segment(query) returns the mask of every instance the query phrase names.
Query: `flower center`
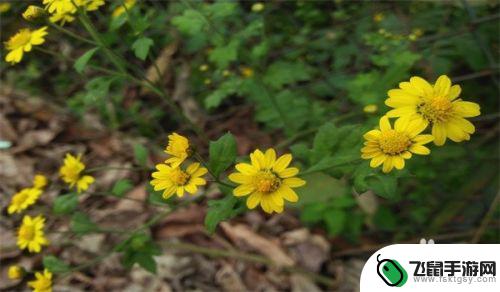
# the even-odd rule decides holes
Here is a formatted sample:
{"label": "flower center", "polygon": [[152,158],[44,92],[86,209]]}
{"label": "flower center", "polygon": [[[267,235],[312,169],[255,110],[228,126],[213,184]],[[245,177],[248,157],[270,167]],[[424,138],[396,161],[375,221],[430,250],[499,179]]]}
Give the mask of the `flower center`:
{"label": "flower center", "polygon": [[271,193],[275,191],[280,187],[281,183],[281,179],[279,178],[273,173],[269,171],[261,171],[255,176],[254,180],[254,184],[255,188],[258,192],[267,193]]}
{"label": "flower center", "polygon": [[31,39],[31,34],[30,30],[26,29],[22,29],[9,43],[9,49],[14,49],[25,46],[25,45],[29,43]]}
{"label": "flower center", "polygon": [[442,122],[448,119],[451,113],[452,105],[451,101],[445,97],[437,97],[422,103],[418,107],[418,112],[426,119],[431,122]]}
{"label": "flower center", "polygon": [[381,149],[385,154],[392,155],[396,155],[406,151],[411,144],[411,142],[408,136],[395,130],[391,129],[392,130],[382,131],[379,141],[379,145]]}
{"label": "flower center", "polygon": [[180,186],[183,185],[185,185],[188,180],[189,180],[190,176],[185,172],[179,169],[177,169],[171,174],[171,178],[174,183]]}
{"label": "flower center", "polygon": [[22,226],[19,232],[20,232],[20,237],[26,240],[27,241],[31,241],[34,239],[35,235],[35,228],[32,226]]}

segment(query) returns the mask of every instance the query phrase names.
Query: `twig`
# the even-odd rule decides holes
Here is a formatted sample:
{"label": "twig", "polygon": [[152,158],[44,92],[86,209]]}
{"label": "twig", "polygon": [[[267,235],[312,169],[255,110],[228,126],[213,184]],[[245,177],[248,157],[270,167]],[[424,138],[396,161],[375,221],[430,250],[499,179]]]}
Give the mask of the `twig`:
{"label": "twig", "polygon": [[471,240],[471,243],[478,243],[480,240],[487,227],[492,219],[493,215],[496,210],[496,209],[500,202],[500,190],[496,195],[493,201],[490,206],[489,210],[488,211],[485,215],[479,227]]}

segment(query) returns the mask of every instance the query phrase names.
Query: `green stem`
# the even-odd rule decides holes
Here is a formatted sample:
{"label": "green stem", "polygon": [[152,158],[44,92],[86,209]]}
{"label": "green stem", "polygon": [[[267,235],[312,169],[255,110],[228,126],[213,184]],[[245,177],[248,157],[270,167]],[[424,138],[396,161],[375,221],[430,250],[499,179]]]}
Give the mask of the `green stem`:
{"label": "green stem", "polygon": [[56,24],[49,21],[48,20],[48,25],[62,33],[66,34],[71,37],[86,43],[91,44],[95,46],[98,46],[98,43],[80,36],[67,29],[64,28]]}
{"label": "green stem", "polygon": [[237,186],[229,184],[221,180],[214,174],[205,161],[197,152],[194,152],[193,157],[199,162],[207,169],[209,173],[212,177],[216,183],[230,188],[234,188]]}

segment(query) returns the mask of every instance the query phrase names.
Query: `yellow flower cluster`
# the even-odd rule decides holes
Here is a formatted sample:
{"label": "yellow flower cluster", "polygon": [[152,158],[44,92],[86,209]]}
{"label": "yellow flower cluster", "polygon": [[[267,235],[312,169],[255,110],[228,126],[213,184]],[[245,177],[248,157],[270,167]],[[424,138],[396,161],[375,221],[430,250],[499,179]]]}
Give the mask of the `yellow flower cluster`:
{"label": "yellow flower cluster", "polygon": [[124,0],[122,5],[120,5],[112,12],[112,16],[113,18],[117,18],[128,10],[132,8],[136,4],[136,0]]}
{"label": "yellow flower cluster", "polygon": [[157,171],[152,174],[153,179],[151,183],[155,191],[163,191],[163,198],[167,199],[176,193],[179,198],[183,196],[185,192],[189,193],[194,195],[197,191],[198,187],[206,184],[206,180],[202,178],[208,171],[207,168],[200,166],[200,163],[191,163],[184,169],[182,166],[183,162],[192,154],[189,143],[189,140],[185,137],[176,133],[173,133],[168,136],[168,144],[165,151],[170,157],[163,163],[157,164],[156,167]]}
{"label": "yellow flower cluster", "polygon": [[38,199],[42,193],[44,188],[47,184],[47,178],[44,176],[39,174],[35,176],[33,182],[33,186],[29,188],[25,188],[13,195],[10,203],[7,210],[8,214],[19,213],[27,208],[32,205],[35,204]]}
{"label": "yellow flower cluster", "polygon": [[35,275],[35,280],[28,282],[28,285],[32,288],[34,292],[52,292],[52,273],[46,269],[42,272],[36,272]]}
{"label": "yellow flower cluster", "polygon": [[76,156],[76,157],[68,153],[67,153],[64,160],[63,165],[59,168],[59,173],[63,181],[68,184],[70,188],[76,187],[78,193],[87,190],[91,184],[95,181],[94,177],[87,175],[82,175],[82,173],[85,169],[85,164],[81,162],[81,155]]}
{"label": "yellow flower cluster", "polygon": [[[458,99],[461,91],[460,85],[452,85],[450,78],[442,74],[437,80],[433,86],[421,77],[413,77],[407,82],[401,82],[398,89],[390,89],[385,104],[393,109],[380,119],[379,129],[369,131],[364,136],[366,142],[361,150],[363,159],[371,159],[370,166],[374,168],[383,165],[382,169],[386,174],[394,168],[401,169],[405,166],[404,159],[410,159],[413,154],[426,155],[430,154],[430,150],[423,145],[433,141],[436,146],[443,146],[448,138],[455,142],[467,141],[475,131],[474,125],[466,119],[480,115],[480,108],[477,103],[465,101]],[[431,135],[421,134],[427,127],[431,127]],[[398,118],[393,128],[389,122],[389,118]]]}
{"label": "yellow flower cluster", "polygon": [[105,0],[43,0],[43,4],[45,5],[45,9],[50,13],[49,21],[56,23],[58,22],[62,24],[74,21],[75,17],[75,13],[80,9],[87,11],[95,11],[101,6],[105,4]]}

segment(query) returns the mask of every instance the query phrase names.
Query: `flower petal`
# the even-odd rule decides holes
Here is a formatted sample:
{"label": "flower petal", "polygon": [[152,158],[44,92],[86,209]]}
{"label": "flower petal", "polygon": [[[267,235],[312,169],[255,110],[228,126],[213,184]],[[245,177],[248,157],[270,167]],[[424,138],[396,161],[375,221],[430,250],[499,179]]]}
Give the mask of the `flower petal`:
{"label": "flower petal", "polygon": [[245,185],[241,185],[235,188],[233,191],[234,196],[245,196],[249,194],[255,190],[254,186],[249,184],[243,184]]}
{"label": "flower petal", "polygon": [[292,155],[290,154],[284,154],[277,159],[273,167],[273,171],[278,172],[282,171],[286,168],[287,168],[290,163],[292,159]]}

